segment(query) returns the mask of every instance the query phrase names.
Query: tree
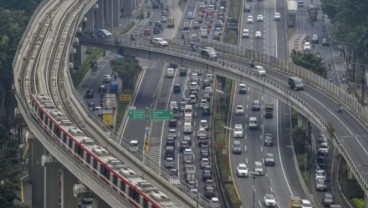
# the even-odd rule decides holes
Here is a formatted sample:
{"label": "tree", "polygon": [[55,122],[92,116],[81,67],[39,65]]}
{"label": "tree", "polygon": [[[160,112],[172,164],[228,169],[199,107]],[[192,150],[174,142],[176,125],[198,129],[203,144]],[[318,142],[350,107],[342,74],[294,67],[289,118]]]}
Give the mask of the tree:
{"label": "tree", "polygon": [[302,67],[312,71],[317,74],[325,78],[326,78],[327,74],[327,72],[324,60],[318,55],[320,54],[308,52],[304,52],[293,50],[291,54],[291,58],[294,64],[298,65]]}
{"label": "tree", "polygon": [[305,145],[308,140],[308,138],[305,130],[304,130],[300,127],[296,127],[292,130],[291,134],[292,140],[293,138],[293,143],[295,151],[300,153],[301,152],[305,152]]}
{"label": "tree", "polygon": [[110,63],[113,70],[114,71],[118,74],[120,79],[122,80],[123,86],[122,86],[124,90],[133,90],[135,86],[135,83],[139,73],[141,72],[141,66],[140,68],[139,63],[134,57],[128,56],[126,56],[122,58],[113,59]]}

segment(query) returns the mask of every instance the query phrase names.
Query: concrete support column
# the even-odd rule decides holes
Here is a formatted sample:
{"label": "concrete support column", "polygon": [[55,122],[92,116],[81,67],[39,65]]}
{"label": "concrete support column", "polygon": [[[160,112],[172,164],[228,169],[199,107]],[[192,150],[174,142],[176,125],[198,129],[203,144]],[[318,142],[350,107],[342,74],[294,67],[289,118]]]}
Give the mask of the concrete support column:
{"label": "concrete support column", "polygon": [[44,207],[43,202],[43,183],[44,183],[43,179],[44,174],[43,169],[41,165],[41,156],[42,156],[44,152],[44,148],[43,146],[32,133],[26,133],[26,142],[27,142],[29,146],[28,155],[29,160],[28,164],[29,172],[29,182],[32,183],[32,207],[35,208],[42,208]]}
{"label": "concrete support column", "polygon": [[77,182],[78,184],[78,179],[69,171],[65,168],[62,168],[61,173],[61,180],[60,178],[61,184],[61,208],[65,208],[76,207],[78,206],[78,201],[76,197],[74,197],[73,192],[73,187]]}
{"label": "concrete support column", "polygon": [[92,9],[86,14],[86,18],[85,27],[83,32],[86,33],[93,33],[95,29],[95,16],[94,18],[95,14],[94,9]]}
{"label": "concrete support column", "polygon": [[110,31],[112,31],[112,27],[113,21],[112,22],[113,16],[113,11],[112,7],[113,5],[112,1],[114,0],[105,0],[104,3],[104,16],[105,26],[104,28]]}
{"label": "concrete support column", "polygon": [[307,125],[308,121],[306,118],[299,114],[298,117],[298,127],[300,127],[304,129],[307,129]]}
{"label": "concrete support column", "polygon": [[364,207],[367,208],[368,208],[368,194],[366,190],[364,193]]}
{"label": "concrete support column", "polygon": [[[120,17],[120,13],[121,5],[119,0],[116,0],[112,1],[112,8],[113,10],[112,15],[113,13],[112,19],[113,17],[112,22],[113,29],[112,31],[114,34],[118,32],[119,30]],[[117,33],[116,35],[118,35]]]}
{"label": "concrete support column", "polygon": [[94,13],[95,13],[94,17],[95,29],[100,29],[105,27],[104,18],[104,0],[98,0],[97,5],[96,7],[95,5]]}
{"label": "concrete support column", "polygon": [[56,207],[60,207],[60,174],[61,164],[57,161],[50,155],[43,155],[41,158],[44,174],[44,208]]}
{"label": "concrete support column", "polygon": [[72,50],[71,53],[72,59],[74,64],[74,68],[78,68],[79,69],[82,63],[82,54],[81,45],[74,45]]}

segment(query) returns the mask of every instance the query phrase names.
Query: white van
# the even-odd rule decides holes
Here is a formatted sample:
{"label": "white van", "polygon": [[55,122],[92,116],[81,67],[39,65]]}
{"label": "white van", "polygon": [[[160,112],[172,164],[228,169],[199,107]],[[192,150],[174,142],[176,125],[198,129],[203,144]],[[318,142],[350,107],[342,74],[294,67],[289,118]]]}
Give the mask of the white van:
{"label": "white van", "polygon": [[133,152],[137,152],[138,150],[139,142],[136,140],[131,140],[130,143],[129,150]]}
{"label": "white van", "polygon": [[169,78],[173,78],[174,76],[174,68],[167,68],[167,71],[166,76]]}
{"label": "white van", "polygon": [[192,116],[193,112],[193,106],[191,105],[187,105],[189,104],[185,105],[184,112],[185,113],[190,113]]}
{"label": "white van", "polygon": [[184,124],[184,128],[183,133],[186,134],[191,134],[192,132],[192,126],[191,122],[185,122]]}
{"label": "white van", "polygon": [[258,126],[257,117],[250,117],[249,120],[248,128],[250,129],[254,129],[254,130],[258,129]]}
{"label": "white van", "polygon": [[260,176],[264,175],[263,165],[262,162],[259,161],[255,161],[255,167],[254,171]]}
{"label": "white van", "polygon": [[190,113],[185,113],[184,116],[184,122],[187,123],[187,122],[191,123],[192,121],[192,114]]}

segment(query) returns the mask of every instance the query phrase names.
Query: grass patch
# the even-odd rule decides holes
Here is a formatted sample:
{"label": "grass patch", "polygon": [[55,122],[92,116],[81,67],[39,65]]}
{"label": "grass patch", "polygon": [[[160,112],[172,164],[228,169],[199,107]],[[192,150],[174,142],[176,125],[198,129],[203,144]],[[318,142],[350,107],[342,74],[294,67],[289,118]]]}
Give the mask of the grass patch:
{"label": "grass patch", "polygon": [[241,0],[231,0],[230,6],[229,17],[230,17],[235,20],[239,20],[240,13],[241,7]]}
{"label": "grass patch", "polygon": [[[305,158],[305,154],[303,153],[297,153],[296,151],[296,156],[299,168],[302,176],[305,183],[305,184],[309,184],[310,182],[310,172],[308,166],[309,165],[304,162],[306,162]],[[307,167],[306,169],[304,168]],[[307,161],[308,163],[308,160]]]}
{"label": "grass patch", "polygon": [[128,32],[134,27],[135,23],[135,22],[132,21],[128,23],[122,31],[121,34],[124,34]]}
{"label": "grass patch", "polygon": [[[215,109],[217,109],[214,118],[214,122],[215,138],[214,138],[218,148],[216,152],[217,163],[219,170],[220,177],[220,181],[225,191],[225,195],[229,202],[230,207],[240,207],[241,203],[236,192],[235,186],[231,179],[231,173],[230,169],[229,160],[228,143],[229,131],[225,131],[223,126],[227,125],[228,121],[228,114],[231,109],[229,104],[231,96],[232,80],[225,79],[224,94],[220,94],[216,96],[214,101],[216,104]],[[226,150],[226,154],[223,154],[223,150]]]}
{"label": "grass patch", "polygon": [[226,34],[225,42],[236,45],[238,41],[238,33],[234,30],[228,30],[227,29]]}
{"label": "grass patch", "polygon": [[91,65],[92,62],[96,61],[101,57],[103,56],[104,50],[95,48],[91,53],[91,54],[87,56],[85,60],[83,62],[80,68],[73,74],[72,79],[75,88],[76,87],[77,87],[83,79],[84,77],[90,69]]}

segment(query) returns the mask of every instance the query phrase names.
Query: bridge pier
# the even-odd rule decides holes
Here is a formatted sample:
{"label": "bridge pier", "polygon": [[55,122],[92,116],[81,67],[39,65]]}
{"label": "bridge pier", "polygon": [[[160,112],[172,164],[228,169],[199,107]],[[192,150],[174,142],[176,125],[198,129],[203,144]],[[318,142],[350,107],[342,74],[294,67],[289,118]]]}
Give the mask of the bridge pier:
{"label": "bridge pier", "polygon": [[112,29],[113,34],[118,36],[119,35],[120,15],[121,6],[120,1],[115,0],[111,0],[112,2],[112,23],[113,31]]}
{"label": "bridge pier", "polygon": [[106,29],[110,31],[112,31],[113,16],[113,12],[111,11],[113,11],[112,7],[113,5],[112,0],[106,0],[102,3],[104,3],[104,13],[105,29]]}
{"label": "bridge pier", "polygon": [[41,156],[42,156],[44,152],[44,148],[40,141],[30,132],[26,132],[26,142],[28,143],[29,147],[28,153],[29,163],[28,161],[29,182],[32,183],[32,207],[35,208],[42,208],[44,207],[43,200],[43,184],[44,172],[42,167],[41,166]]}
{"label": "bridge pier", "polygon": [[43,155],[41,158],[44,174],[44,187],[43,191],[44,195],[44,208],[55,207],[59,207],[60,205],[60,174],[61,164],[57,161],[50,155]]}
{"label": "bridge pier", "polygon": [[95,10],[93,9],[89,11],[86,15],[86,21],[84,25],[86,27],[82,28],[82,29],[84,33],[93,33],[95,30],[95,17],[94,19],[95,14]]}
{"label": "bridge pier", "polygon": [[364,207],[367,208],[368,208],[368,192],[366,191],[364,191]]}
{"label": "bridge pier", "polygon": [[95,29],[100,29],[104,28],[105,25],[104,20],[104,3],[103,5],[104,0],[99,0],[97,4],[99,6],[96,6],[94,17],[95,27]]}
{"label": "bridge pier", "polygon": [[61,208],[77,207],[78,205],[78,201],[76,197],[74,197],[73,192],[73,188],[74,184],[78,183],[78,179],[69,171],[65,168],[62,168],[61,171]]}

